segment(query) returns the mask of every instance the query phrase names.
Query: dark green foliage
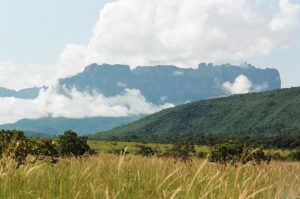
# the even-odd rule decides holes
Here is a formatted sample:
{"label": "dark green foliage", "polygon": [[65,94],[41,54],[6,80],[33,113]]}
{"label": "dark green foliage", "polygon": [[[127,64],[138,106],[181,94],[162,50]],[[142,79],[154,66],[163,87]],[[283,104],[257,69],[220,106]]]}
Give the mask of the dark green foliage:
{"label": "dark green foliage", "polygon": [[229,163],[235,165],[239,163],[243,163],[244,164],[250,162],[250,161],[259,164],[263,161],[265,161],[270,162],[270,157],[266,156],[262,149],[260,149],[254,150],[249,147],[234,140],[229,140],[224,143],[215,145],[211,150],[210,152],[209,159],[210,162],[215,162],[223,164],[227,164]]}
{"label": "dark green foliage", "polygon": [[31,149],[31,154],[36,157],[34,162],[37,160],[44,160],[51,163],[56,163],[58,160],[59,155],[58,151],[57,146],[52,140],[48,139],[41,139],[33,141],[32,140]]}
{"label": "dark green foliage", "polygon": [[14,131],[6,131],[2,130],[1,132],[0,130],[0,137],[1,153],[1,157],[6,156],[15,159],[17,164],[17,168],[20,165],[25,163],[27,155],[30,154],[30,145],[27,139],[22,131],[12,130]]}
{"label": "dark green foliage", "polygon": [[92,151],[91,150],[87,143],[87,137],[82,137],[78,136],[75,132],[71,131],[66,131],[64,134],[64,135],[59,136],[58,143],[58,147],[60,155],[65,156],[76,156],[76,157],[85,155],[90,153]]}
{"label": "dark green foliage", "polygon": [[[58,141],[59,145],[57,145],[50,139],[27,139],[22,131],[15,131],[0,131],[0,141],[1,157],[8,157],[14,159],[16,162],[18,167],[23,164],[34,163],[39,160],[54,164],[58,161],[59,155],[59,151],[63,155],[72,155],[79,156],[84,154],[89,155],[93,154],[95,151],[90,149],[87,143],[87,139],[83,137],[79,137],[73,132],[69,131],[65,133],[65,135],[61,136]],[[29,160],[27,158],[31,156],[33,159]]]}
{"label": "dark green foliage", "polygon": [[142,145],[137,145],[137,146],[139,149],[137,153],[137,154],[147,157],[155,155],[157,152],[156,150],[148,146]]}
{"label": "dark green foliage", "polygon": [[26,163],[26,159],[27,157],[31,152],[31,147],[28,141],[26,140],[18,140],[20,141],[15,141],[11,143],[10,147],[8,149],[5,153],[8,157],[13,158],[16,162],[18,167],[21,165]]}
{"label": "dark green foliage", "polygon": [[256,150],[255,150],[248,148],[248,150],[253,150],[251,151],[247,151],[246,155],[247,155],[245,159],[244,158],[244,163],[251,161],[253,161],[258,164],[262,163],[260,162],[265,162],[269,163],[271,160],[271,158],[265,154],[263,150],[260,148]]}
{"label": "dark green foliage", "polygon": [[296,161],[300,161],[300,149],[296,149],[298,150],[295,150],[289,153],[288,158],[289,160]]}
{"label": "dark green foliage", "polygon": [[300,88],[292,88],[288,89],[283,89],[270,92],[254,93],[200,101],[187,104],[168,109],[162,111],[125,126],[107,132],[96,134],[97,139],[106,139],[140,141],[168,143],[177,141],[185,137],[192,137],[195,144],[204,144],[213,145],[227,138],[233,137],[241,142],[256,146],[287,148],[295,148],[300,146]]}
{"label": "dark green foliage", "polygon": [[241,161],[243,154],[244,145],[241,144],[231,140],[223,144],[216,144],[211,150],[209,158],[209,161],[213,162],[217,162],[221,163],[226,164],[229,162],[232,162],[233,164]]}
{"label": "dark green foliage", "polygon": [[1,130],[0,133],[0,143],[3,149],[9,148],[9,147],[13,142],[22,140],[26,140],[26,138],[23,132],[21,131],[15,130],[9,131]]}
{"label": "dark green foliage", "polygon": [[199,151],[201,152],[199,152],[196,154],[197,158],[202,159],[206,158],[207,157],[207,153],[205,152]]}
{"label": "dark green foliage", "polygon": [[193,143],[192,140],[188,139],[187,140],[183,140],[179,141],[174,144],[173,148],[172,148],[168,150],[164,153],[164,156],[171,157],[175,158],[176,160],[179,159],[183,162],[185,163],[189,161],[192,156],[195,155],[196,151]]}

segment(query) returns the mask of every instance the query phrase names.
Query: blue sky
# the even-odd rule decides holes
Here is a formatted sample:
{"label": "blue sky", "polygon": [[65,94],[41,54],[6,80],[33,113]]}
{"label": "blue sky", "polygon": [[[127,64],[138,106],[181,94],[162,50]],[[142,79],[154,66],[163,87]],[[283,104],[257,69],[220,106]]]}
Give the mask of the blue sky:
{"label": "blue sky", "polygon": [[[32,65],[47,65],[56,64],[66,45],[70,44],[86,45],[92,36],[92,30],[99,18],[99,12],[109,0],[38,0],[0,0],[0,61],[7,61],[11,62],[21,69],[22,67]],[[275,67],[280,71],[284,87],[300,86],[300,31],[290,44],[290,46],[284,49],[273,49],[271,54],[267,55],[259,55],[243,60],[239,60],[240,63],[247,62],[259,67]],[[300,0],[295,0],[292,2],[300,4]]]}
{"label": "blue sky", "polygon": [[13,60],[18,64],[47,64],[55,62],[62,51],[66,43],[86,43],[91,36],[93,27],[99,18],[99,11],[108,0],[35,0],[0,0],[0,22],[1,26],[0,37],[0,60]]}

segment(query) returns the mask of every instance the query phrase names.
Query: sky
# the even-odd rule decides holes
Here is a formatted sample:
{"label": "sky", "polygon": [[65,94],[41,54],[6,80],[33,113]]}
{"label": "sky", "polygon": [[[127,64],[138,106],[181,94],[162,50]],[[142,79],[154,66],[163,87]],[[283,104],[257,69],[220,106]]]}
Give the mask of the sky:
{"label": "sky", "polygon": [[[137,66],[164,64],[173,64],[183,68],[196,67],[199,63],[204,62],[241,64],[247,62],[257,67],[264,68],[270,67],[278,69],[281,75],[282,87],[295,87],[300,85],[300,0],[150,0],[25,0],[0,0],[0,87],[19,89],[44,85],[48,86],[55,85],[57,79],[73,75],[82,71],[84,67],[92,63],[127,64],[133,68]],[[69,117],[116,116],[124,116],[132,114],[148,114],[174,105],[170,104],[159,106],[152,105],[141,95],[140,91],[127,89],[122,95],[109,98],[99,94],[93,96],[73,90],[68,91],[71,99],[61,95],[53,88],[41,91],[37,99],[27,100],[12,98],[0,98],[0,123],[14,122],[25,117],[30,118],[44,117],[48,115]],[[245,76],[239,75],[234,82],[224,82],[224,89],[233,94],[251,92],[251,83]],[[80,107],[80,104],[87,104],[89,107]]]}
{"label": "sky", "polygon": [[[76,65],[86,65],[93,61],[98,62],[125,63],[132,65],[167,64],[175,64],[187,67],[195,67],[197,62],[213,62],[217,63],[228,62],[237,64],[247,62],[261,68],[272,67],[276,68],[281,72],[283,87],[300,86],[300,57],[300,31],[296,24],[300,21],[299,8],[300,0],[284,0],[280,1],[272,0],[255,0],[259,6],[247,3],[247,0],[233,1],[215,0],[210,3],[192,0],[191,3],[181,3],[187,1],[153,0],[150,4],[144,1],[128,0],[114,1],[115,5],[107,5],[104,11],[103,7],[112,0],[42,0],[0,0],[0,73],[0,86],[18,89],[43,84],[50,84],[54,80],[45,81],[45,73],[57,77],[67,76],[81,71],[83,66]],[[273,20],[281,21],[281,28],[290,30],[275,33],[267,31],[264,26]],[[228,15],[227,26],[220,23],[219,15],[210,14],[211,9],[219,9],[218,5],[226,4],[224,10],[224,16]],[[229,34],[236,34],[236,45],[245,38],[245,45],[240,47],[230,46],[231,39],[223,38],[222,30]],[[85,62],[74,60],[68,61],[68,56],[89,56]],[[19,83],[7,80],[7,76],[18,73]],[[240,20],[234,20],[235,16],[245,16],[252,20],[256,20],[256,23]],[[99,45],[108,46],[110,41],[115,48],[115,43],[119,48],[114,50],[110,46],[105,49],[97,49]],[[204,20],[205,15],[216,18],[216,20]],[[278,11],[281,4],[287,8],[283,12]],[[256,46],[248,46],[256,40],[261,43]],[[228,52],[217,51],[218,48],[229,48]],[[133,53],[138,58],[129,60],[123,57],[134,57]],[[215,27],[208,27],[207,22],[213,23]],[[235,33],[237,29],[233,26],[237,26],[240,33]],[[133,48],[119,46],[124,44]],[[258,6],[248,10],[250,6]],[[144,47],[137,45],[142,42]],[[103,15],[103,22],[99,13]],[[173,22],[172,17],[178,20]],[[84,50],[77,48],[90,48]],[[228,44],[223,40],[228,39]],[[177,7],[183,7],[182,11]],[[156,46],[148,43],[156,43]],[[232,32],[227,29],[232,28]]]}

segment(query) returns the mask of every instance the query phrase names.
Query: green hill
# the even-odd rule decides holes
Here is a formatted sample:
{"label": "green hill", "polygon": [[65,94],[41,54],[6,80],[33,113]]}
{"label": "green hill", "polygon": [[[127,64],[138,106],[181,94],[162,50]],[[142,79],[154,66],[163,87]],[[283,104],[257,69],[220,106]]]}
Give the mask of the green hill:
{"label": "green hill", "polygon": [[300,146],[300,88],[296,88],[284,89],[261,93],[254,93],[200,101],[195,102],[164,110],[155,114],[149,116],[125,126],[97,134],[91,137],[98,139],[141,141],[170,142],[183,137],[191,137],[196,143],[203,144],[212,144],[222,139],[230,137],[234,137],[253,144],[270,146],[285,147],[295,147]]}

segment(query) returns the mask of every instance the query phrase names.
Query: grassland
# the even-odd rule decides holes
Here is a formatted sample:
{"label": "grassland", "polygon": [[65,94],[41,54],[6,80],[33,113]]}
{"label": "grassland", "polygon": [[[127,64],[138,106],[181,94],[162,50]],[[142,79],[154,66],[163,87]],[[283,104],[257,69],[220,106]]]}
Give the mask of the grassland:
{"label": "grassland", "polygon": [[[89,143],[92,147],[96,145],[97,150],[101,152],[97,155],[82,159],[70,158],[63,158],[54,166],[44,163],[29,164],[16,169],[13,161],[4,159],[0,160],[0,198],[39,198],[54,199],[82,198],[86,199],[103,198],[126,198],[130,199],[141,198],[157,199],[160,198],[237,198],[242,199],[259,198],[300,198],[300,164],[296,162],[272,162],[268,165],[264,164],[254,166],[242,165],[237,167],[220,165],[209,163],[204,159],[193,158],[187,165],[181,162],[175,162],[174,159],[153,157],[143,157],[129,153],[128,155],[115,155],[107,153],[111,146],[120,147],[127,146],[129,150],[134,151],[136,143],[130,143],[96,142],[90,141]],[[208,147],[198,147],[197,150],[204,150]],[[157,145],[162,148],[171,146]]]}
{"label": "grassland", "polygon": [[[88,143],[89,146],[94,149],[99,153],[110,153],[117,150],[126,148],[127,152],[131,154],[136,154],[139,148],[138,145],[143,145],[148,146],[162,153],[166,151],[167,150],[172,148],[172,144],[165,144],[147,143],[129,142],[109,141],[108,141],[89,140]],[[209,146],[195,145],[195,148],[197,152],[208,152],[210,148]]]}

